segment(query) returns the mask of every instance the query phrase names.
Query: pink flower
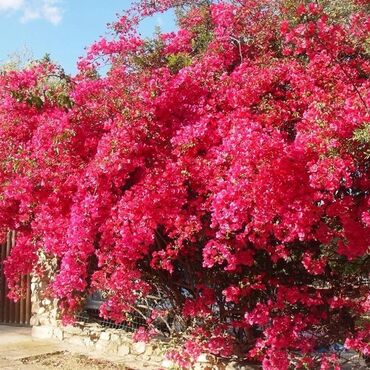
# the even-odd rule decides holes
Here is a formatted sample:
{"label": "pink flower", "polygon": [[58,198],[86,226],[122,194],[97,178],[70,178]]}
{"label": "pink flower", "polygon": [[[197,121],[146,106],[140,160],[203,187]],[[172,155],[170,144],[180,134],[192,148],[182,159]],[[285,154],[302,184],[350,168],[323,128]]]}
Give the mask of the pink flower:
{"label": "pink flower", "polygon": [[148,331],[148,330],[143,327],[141,327],[134,333],[133,338],[133,340],[136,342],[143,342],[148,343],[150,340],[150,335]]}
{"label": "pink flower", "polygon": [[327,263],[325,258],[318,259],[314,259],[310,253],[309,252],[305,252],[302,259],[302,263],[308,272],[314,275],[318,275],[322,274],[325,270],[326,265]]}

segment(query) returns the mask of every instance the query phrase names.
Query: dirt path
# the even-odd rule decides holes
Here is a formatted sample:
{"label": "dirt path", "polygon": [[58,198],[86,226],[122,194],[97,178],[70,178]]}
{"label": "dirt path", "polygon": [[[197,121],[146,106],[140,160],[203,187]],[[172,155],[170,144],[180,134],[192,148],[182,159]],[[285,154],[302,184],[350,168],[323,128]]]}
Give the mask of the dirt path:
{"label": "dirt path", "polygon": [[[98,370],[102,369],[113,370],[132,370],[136,368],[136,364],[128,365],[124,363],[124,359],[112,359],[113,363],[109,359],[96,357],[96,354],[81,353],[77,350],[66,347],[61,343],[53,340],[39,340],[31,337],[31,328],[7,326],[0,325],[0,370],[49,370],[53,369],[70,370]],[[140,365],[139,369],[145,369],[145,366]]]}
{"label": "dirt path", "polygon": [[74,354],[67,352],[58,352],[60,353],[46,354],[48,355],[37,356],[21,360],[22,364],[22,369],[32,368],[33,369],[36,367],[40,369],[53,369],[68,370],[85,369],[98,370],[102,369],[113,370],[129,370],[125,365],[121,364],[116,364],[106,361],[101,360],[93,359],[81,354]]}
{"label": "dirt path", "polygon": [[70,370],[98,370],[102,369],[111,370],[131,370],[122,364],[117,364],[102,360],[93,359],[81,354],[74,354],[67,352],[57,352],[36,356],[30,357],[18,360],[0,359],[0,368],[3,370],[21,370],[25,369],[30,370],[45,370],[49,369]]}

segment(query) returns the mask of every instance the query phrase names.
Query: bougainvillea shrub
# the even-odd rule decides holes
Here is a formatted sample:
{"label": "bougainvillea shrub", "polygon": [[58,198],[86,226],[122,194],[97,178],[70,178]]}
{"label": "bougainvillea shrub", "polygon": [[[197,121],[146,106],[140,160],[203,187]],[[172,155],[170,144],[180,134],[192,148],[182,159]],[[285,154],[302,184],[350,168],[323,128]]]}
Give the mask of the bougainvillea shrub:
{"label": "bougainvillea shrub", "polygon": [[[129,320],[132,312],[145,316],[149,329],[141,328],[135,335],[136,340],[149,340],[157,331],[179,339],[182,349],[168,354],[185,368],[204,351],[223,357],[235,356],[261,362],[264,369],[337,368],[338,356],[329,350],[339,344],[369,356],[369,325],[365,315],[370,305],[368,284],[370,232],[370,89],[369,6],[367,1],[318,2],[312,3],[279,0],[201,1],[141,1],[111,25],[112,37],[99,40],[79,62],[79,73],[71,78],[46,59],[23,70],[4,73],[0,76],[0,226],[3,233],[10,229],[17,230],[17,243],[4,266],[13,298],[20,296],[19,276],[31,272],[45,274],[39,257],[57,259],[58,268],[50,279],[49,294],[58,298],[63,318],[68,322],[81,307],[87,294],[100,289],[106,298],[100,315],[118,322]],[[143,40],[137,30],[140,19],[173,8],[178,15],[178,30]],[[103,66],[107,74],[98,74]]]}

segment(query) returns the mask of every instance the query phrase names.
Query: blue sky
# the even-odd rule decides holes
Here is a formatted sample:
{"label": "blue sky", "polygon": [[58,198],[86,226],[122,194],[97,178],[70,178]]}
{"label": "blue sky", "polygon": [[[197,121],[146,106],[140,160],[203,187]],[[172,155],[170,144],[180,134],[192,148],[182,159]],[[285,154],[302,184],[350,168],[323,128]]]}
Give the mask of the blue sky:
{"label": "blue sky", "polygon": [[[116,14],[130,6],[130,0],[0,0],[0,32],[1,36],[0,49],[0,62],[5,63],[13,53],[30,54],[35,58],[39,58],[49,52],[52,59],[61,64],[68,73],[74,73],[76,69],[76,62],[78,57],[84,54],[84,48],[106,33],[106,24],[114,20]],[[152,19],[145,20],[141,26],[141,31],[144,36],[150,36],[156,24],[160,25],[162,30],[166,32],[174,29],[174,22],[171,14],[155,15]]]}

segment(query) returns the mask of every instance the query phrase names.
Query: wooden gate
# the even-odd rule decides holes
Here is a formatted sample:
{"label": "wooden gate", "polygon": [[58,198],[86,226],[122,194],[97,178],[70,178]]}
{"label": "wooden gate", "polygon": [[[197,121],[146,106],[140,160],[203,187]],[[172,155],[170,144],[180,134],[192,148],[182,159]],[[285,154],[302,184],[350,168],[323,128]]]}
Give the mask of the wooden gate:
{"label": "wooden gate", "polygon": [[6,243],[0,244],[0,324],[29,325],[31,314],[31,291],[30,276],[24,276],[21,283],[23,288],[24,286],[26,292],[25,297],[17,302],[16,303],[7,298],[8,290],[5,277],[4,275],[3,262],[10,253],[10,251],[15,242],[15,232],[8,232]]}

